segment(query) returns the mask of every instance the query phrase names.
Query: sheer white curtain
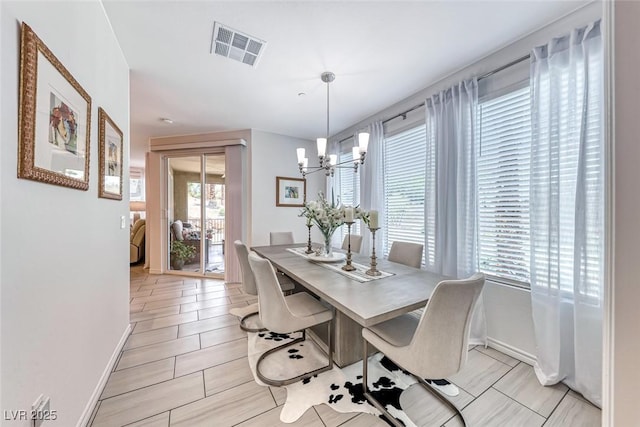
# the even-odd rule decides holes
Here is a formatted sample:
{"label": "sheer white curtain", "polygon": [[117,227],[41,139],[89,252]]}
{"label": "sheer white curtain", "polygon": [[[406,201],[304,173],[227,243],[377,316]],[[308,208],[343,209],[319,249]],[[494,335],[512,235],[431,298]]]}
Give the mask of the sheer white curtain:
{"label": "sheer white curtain", "polygon": [[[370,134],[369,143],[364,165],[362,165],[359,173],[361,173],[360,182],[360,207],[365,211],[376,210],[379,212],[379,224],[385,224],[384,193],[384,134],[383,123],[380,121],[375,121],[369,125],[366,131]],[[370,253],[372,247],[371,234],[368,230],[364,229],[362,231],[363,240],[361,253],[365,254]],[[385,227],[381,227],[376,233],[376,250],[377,256],[382,257]]]}
{"label": "sheer white curtain", "polygon": [[[326,176],[325,184],[326,188],[325,197],[331,204],[332,201],[337,204],[342,201],[340,199],[341,191],[340,193],[339,179],[338,177],[339,171],[335,171],[334,176]],[[328,140],[326,150],[327,155],[332,154],[339,154],[339,150],[340,150],[338,141],[334,140]],[[341,233],[337,232],[332,235],[331,241],[333,247],[340,247],[342,243]],[[316,196],[311,199],[314,200],[318,197]]]}
{"label": "sheer white curtain", "polygon": [[563,381],[597,405],[601,405],[603,261],[604,257],[604,149],[602,125],[603,117],[603,61],[600,21],[575,30],[569,35],[554,39],[546,45],[535,48],[532,53],[531,68],[532,101],[531,202],[531,290],[534,326],[537,345],[536,375],[542,384],[548,385]]}
{"label": "sheer white curtain", "polygon": [[[476,78],[460,83],[427,99],[426,104],[427,150],[425,197],[425,246],[427,253],[427,269],[438,273],[460,278],[465,278],[478,271],[476,162],[478,151],[478,145],[476,139],[476,114],[478,102],[478,87]],[[486,324],[482,299],[480,298],[475,310],[472,322],[470,344],[486,344]]]}

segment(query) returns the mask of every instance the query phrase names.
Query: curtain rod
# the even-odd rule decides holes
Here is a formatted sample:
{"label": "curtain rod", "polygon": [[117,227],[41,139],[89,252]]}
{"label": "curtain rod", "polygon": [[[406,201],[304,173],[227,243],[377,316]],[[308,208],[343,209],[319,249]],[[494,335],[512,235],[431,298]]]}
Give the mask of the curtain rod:
{"label": "curtain rod", "polygon": [[[482,80],[517,64],[530,58],[530,54],[527,54],[510,62],[486,73],[482,75],[477,78],[478,81]],[[414,106],[403,112],[397,114],[389,118],[382,121],[383,124],[402,116],[404,120],[407,114],[415,110],[424,106],[425,102],[419,104]],[[352,138],[352,136],[349,136],[337,142],[340,143],[344,142]]]}
{"label": "curtain rod", "polygon": [[530,58],[530,54],[527,54],[523,56],[504,65],[486,73],[478,77],[478,80],[481,80],[515,65]]}

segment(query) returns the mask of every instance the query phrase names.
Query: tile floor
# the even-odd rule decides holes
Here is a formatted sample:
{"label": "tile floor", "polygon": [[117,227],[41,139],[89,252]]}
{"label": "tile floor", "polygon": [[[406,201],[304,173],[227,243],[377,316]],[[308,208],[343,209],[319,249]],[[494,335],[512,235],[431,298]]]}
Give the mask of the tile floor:
{"label": "tile floor", "polygon": [[[285,389],[260,387],[254,382],[248,365],[246,334],[239,329],[237,319],[228,314],[229,309],[253,302],[243,294],[238,285],[227,285],[221,280],[187,278],[167,275],[148,275],[139,265],[131,268],[131,317],[132,333],[128,339],[92,415],[91,426],[165,427],[170,426],[280,426],[279,412],[286,398]],[[454,400],[472,426],[600,426],[600,410],[562,384],[551,387],[540,387],[530,366],[490,348],[471,348],[465,370],[449,379],[460,387],[460,394]],[[401,404],[418,426],[460,426],[459,419],[419,387],[414,386],[403,395]],[[322,404],[308,411],[293,426],[357,427],[386,426],[384,422],[373,416],[358,413],[340,414]]]}

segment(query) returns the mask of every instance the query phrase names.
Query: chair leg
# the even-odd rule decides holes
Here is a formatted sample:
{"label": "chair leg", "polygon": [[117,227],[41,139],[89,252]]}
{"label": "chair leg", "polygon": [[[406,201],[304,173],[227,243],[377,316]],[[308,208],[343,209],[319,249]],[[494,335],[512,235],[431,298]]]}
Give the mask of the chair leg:
{"label": "chair leg", "polygon": [[462,422],[463,426],[467,426],[466,421],[462,413],[450,400],[445,397],[436,389],[431,385],[424,380],[424,379],[412,374],[427,391],[429,392],[455,412],[460,418]]}
{"label": "chair leg", "polygon": [[280,387],[294,383],[311,377],[320,373],[328,371],[333,368],[333,362],[332,358],[333,350],[333,341],[331,337],[332,333],[332,319],[326,323],[328,323],[329,341],[328,356],[328,365],[322,367],[306,373],[288,379],[278,380],[268,378],[263,375],[260,369],[260,366],[263,360],[269,355],[306,340],[306,331],[302,330],[302,337],[294,339],[293,341],[269,350],[262,354],[259,358],[256,365],[256,374],[261,381],[266,384]]}
{"label": "chair leg", "polygon": [[364,396],[370,404],[371,404],[381,412],[389,422],[390,422],[396,427],[405,427],[403,423],[400,422],[387,411],[384,407],[368,390],[368,342],[363,337],[363,392]]}
{"label": "chair leg", "polygon": [[[365,338],[363,341],[363,393],[368,402],[381,411],[386,418],[396,427],[404,427],[404,424],[401,423],[386,410],[368,390],[368,343]],[[464,417],[461,412],[453,403],[443,396],[423,379],[412,374],[418,381],[424,387],[437,398],[455,412],[455,414],[459,416],[462,421],[463,427],[467,425]]]}
{"label": "chair leg", "polygon": [[268,329],[264,328],[252,328],[247,326],[246,324],[246,320],[251,317],[254,316],[258,315],[259,313],[257,310],[256,312],[250,313],[244,316],[240,319],[240,326],[241,330],[248,332],[254,332],[254,333],[266,331]]}

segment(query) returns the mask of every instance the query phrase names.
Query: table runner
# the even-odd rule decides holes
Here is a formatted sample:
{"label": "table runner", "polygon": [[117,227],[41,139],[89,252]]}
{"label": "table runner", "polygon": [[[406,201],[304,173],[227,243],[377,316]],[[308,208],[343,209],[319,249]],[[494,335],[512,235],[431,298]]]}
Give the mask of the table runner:
{"label": "table runner", "polygon": [[352,261],[352,264],[357,270],[349,271],[341,270],[344,263],[340,262],[333,263],[317,262],[309,258],[305,252],[306,248],[304,247],[299,248],[288,248],[287,251],[303,257],[307,259],[315,264],[339,273],[352,279],[361,282],[367,282],[395,275],[392,273],[380,271],[381,275],[377,276],[371,276],[366,274],[366,272],[371,266],[358,263]]}

